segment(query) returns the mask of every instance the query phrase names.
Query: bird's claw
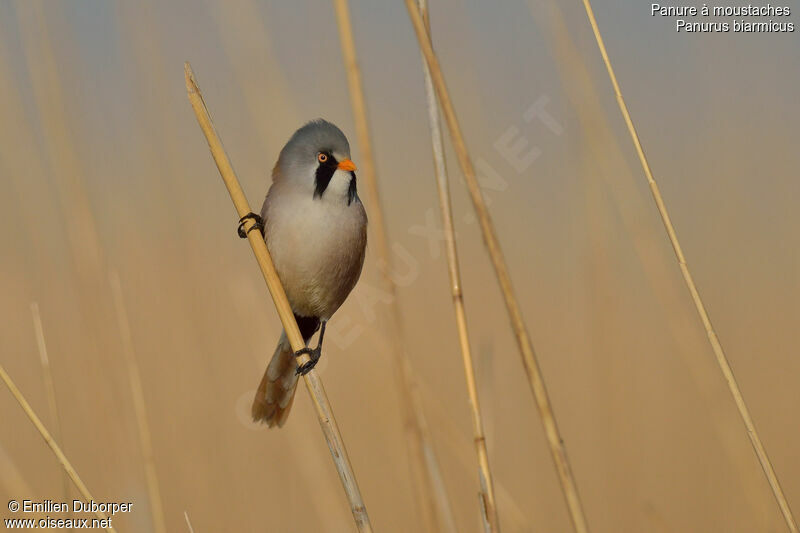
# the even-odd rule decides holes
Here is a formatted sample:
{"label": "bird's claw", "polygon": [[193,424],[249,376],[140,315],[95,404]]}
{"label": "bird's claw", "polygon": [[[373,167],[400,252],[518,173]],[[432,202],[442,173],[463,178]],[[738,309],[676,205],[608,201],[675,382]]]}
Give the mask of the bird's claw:
{"label": "bird's claw", "polygon": [[[247,238],[247,234],[254,229],[258,229],[263,238],[265,232],[264,227],[264,222],[262,217],[252,212],[251,212],[240,218],[238,227],[237,232],[240,238]],[[254,223],[249,229],[245,230],[244,224],[248,219],[252,219]]]}
{"label": "bird's claw", "polygon": [[310,359],[309,361],[298,366],[296,370],[296,375],[304,375],[314,368],[321,357],[321,347],[319,346],[313,349],[307,347],[294,352],[294,356],[298,357],[304,354],[309,355]]}

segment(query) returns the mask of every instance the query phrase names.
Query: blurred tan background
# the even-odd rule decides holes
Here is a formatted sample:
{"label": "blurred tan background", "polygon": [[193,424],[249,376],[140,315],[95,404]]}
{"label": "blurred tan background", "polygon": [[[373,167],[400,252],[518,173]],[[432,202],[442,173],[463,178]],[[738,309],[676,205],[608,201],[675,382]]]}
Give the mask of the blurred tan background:
{"label": "blurred tan background", "polygon": [[[97,500],[134,501],[134,512],[114,517],[119,532],[152,531],[144,468],[123,352],[125,326],[139,365],[168,531],[186,531],[182,513],[188,511],[196,531],[352,532],[351,515],[306,392],[301,390],[286,428],[272,432],[249,423],[249,401],[279,334],[279,323],[249,248],[235,236],[236,217],[185,95],[182,62],[191,61],[219,131],[253,207],[260,206],[278,150],[303,121],[322,116],[342,126],[359,158],[333,8],[327,2],[30,0],[0,3],[0,360],[45,422],[52,428],[30,305],[37,301],[52,368],[64,448]],[[469,145],[477,164],[568,449],[590,526],[593,532],[782,532],[785,528],[695,313],[615,102],[581,3],[538,0],[495,3],[432,1],[432,33]],[[671,20],[652,18],[647,4],[597,0],[594,6],[622,87],[695,276],[788,498],[800,513],[800,353],[799,150],[800,43],[797,34],[678,35]],[[375,144],[380,188],[392,245],[405,334],[460,532],[480,531],[470,420],[442,249],[419,53],[403,3],[352,0],[351,9]],[[555,472],[491,269],[453,157],[450,166],[467,308],[504,532],[566,532],[571,530]],[[388,311],[373,246],[360,285],[334,319],[320,367],[376,532],[420,532],[386,332]],[[0,499],[63,499],[62,473],[51,452],[5,388],[0,391]],[[118,274],[128,323],[121,328],[109,279]]]}

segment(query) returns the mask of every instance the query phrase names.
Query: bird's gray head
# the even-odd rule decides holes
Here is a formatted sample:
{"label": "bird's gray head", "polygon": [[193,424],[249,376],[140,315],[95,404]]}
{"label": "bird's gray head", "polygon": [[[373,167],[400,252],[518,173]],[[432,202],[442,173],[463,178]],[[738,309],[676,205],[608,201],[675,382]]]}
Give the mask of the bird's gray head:
{"label": "bird's gray head", "polygon": [[312,194],[314,198],[346,202],[348,205],[357,199],[355,166],[350,159],[350,148],[347,138],[337,126],[322,119],[317,119],[306,124],[295,132],[282,150],[273,172],[273,180],[277,184],[298,188]]}

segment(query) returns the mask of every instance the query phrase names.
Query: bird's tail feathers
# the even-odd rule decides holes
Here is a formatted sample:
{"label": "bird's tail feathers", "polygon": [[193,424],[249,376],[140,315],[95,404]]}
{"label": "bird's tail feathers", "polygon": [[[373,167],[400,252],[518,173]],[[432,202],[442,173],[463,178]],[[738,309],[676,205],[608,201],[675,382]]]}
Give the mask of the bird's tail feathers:
{"label": "bird's tail feathers", "polygon": [[284,332],[281,337],[257,390],[252,407],[252,417],[255,422],[264,422],[270,427],[283,426],[287,418],[292,405],[295,394],[298,378],[296,371],[297,366],[292,348]]}

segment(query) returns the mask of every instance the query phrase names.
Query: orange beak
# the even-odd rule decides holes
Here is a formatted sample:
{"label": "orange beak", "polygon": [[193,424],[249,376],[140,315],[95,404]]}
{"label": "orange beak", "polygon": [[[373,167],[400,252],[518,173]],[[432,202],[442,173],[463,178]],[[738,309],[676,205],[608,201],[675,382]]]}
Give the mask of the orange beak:
{"label": "orange beak", "polygon": [[357,168],[355,164],[349,159],[345,159],[345,160],[340,161],[337,166],[338,169],[352,172],[353,171],[357,170]]}

